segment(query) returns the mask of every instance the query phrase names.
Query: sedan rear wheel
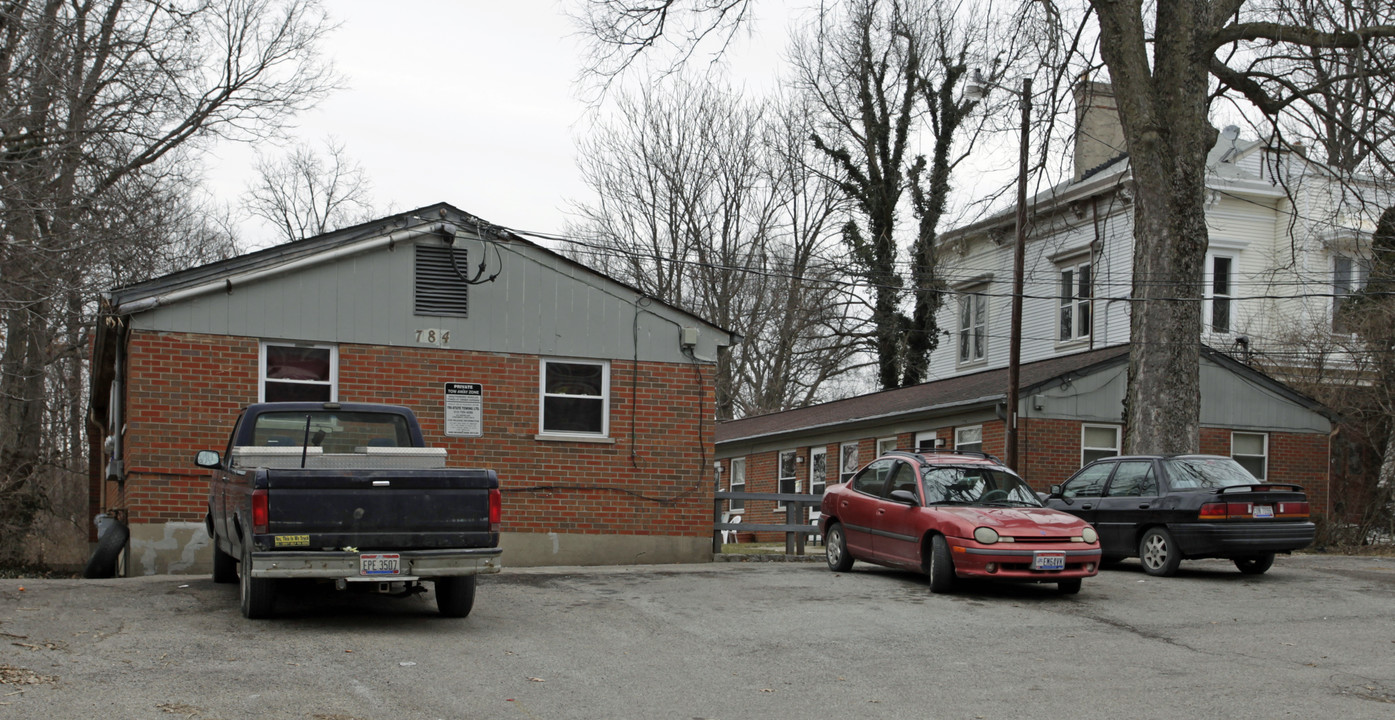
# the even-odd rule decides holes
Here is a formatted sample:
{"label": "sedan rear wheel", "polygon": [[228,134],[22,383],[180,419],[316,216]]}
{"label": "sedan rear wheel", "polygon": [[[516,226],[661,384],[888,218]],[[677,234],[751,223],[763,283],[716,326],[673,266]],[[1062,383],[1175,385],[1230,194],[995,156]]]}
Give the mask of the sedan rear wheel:
{"label": "sedan rear wheel", "polygon": [[1165,528],[1157,527],[1147,530],[1139,542],[1139,556],[1145,571],[1150,575],[1166,577],[1175,574],[1181,561],[1181,556],[1169,532]]}
{"label": "sedan rear wheel", "polygon": [[825,541],[826,558],[829,569],[835,572],[846,572],[851,569],[854,561],[847,549],[844,531],[840,523],[832,523],[827,530]]}
{"label": "sedan rear wheel", "polygon": [[929,586],[932,593],[945,593],[951,590],[955,581],[955,573],[948,544],[944,537],[940,535],[934,535],[931,540],[930,555],[928,573],[930,582]]}
{"label": "sedan rear wheel", "polygon": [[1273,564],[1275,557],[1274,553],[1266,553],[1264,554],[1241,558],[1235,558],[1233,561],[1239,571],[1244,574],[1257,575],[1265,573]]}

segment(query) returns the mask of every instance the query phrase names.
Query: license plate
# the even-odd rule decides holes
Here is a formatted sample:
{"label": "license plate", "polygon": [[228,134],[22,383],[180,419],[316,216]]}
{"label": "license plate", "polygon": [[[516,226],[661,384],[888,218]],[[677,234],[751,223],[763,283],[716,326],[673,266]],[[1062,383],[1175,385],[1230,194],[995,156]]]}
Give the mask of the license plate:
{"label": "license plate", "polygon": [[1274,517],[1273,507],[1268,505],[1255,505],[1253,508],[1253,517],[1258,518],[1270,518]]}
{"label": "license plate", "polygon": [[1055,571],[1060,571],[1065,569],[1065,555],[1058,553],[1035,553],[1032,565],[1032,570]]}
{"label": "license plate", "polygon": [[360,554],[360,575],[371,576],[396,575],[400,574],[400,554]]}

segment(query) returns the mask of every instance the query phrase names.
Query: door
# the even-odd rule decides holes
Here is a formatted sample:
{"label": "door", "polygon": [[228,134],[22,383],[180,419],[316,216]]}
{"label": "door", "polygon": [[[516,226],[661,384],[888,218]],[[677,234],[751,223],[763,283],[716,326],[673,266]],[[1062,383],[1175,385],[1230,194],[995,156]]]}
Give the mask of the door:
{"label": "door", "polygon": [[1122,460],[1117,463],[1117,467],[1105,493],[1097,507],[1097,519],[1093,522],[1099,534],[1103,554],[1113,557],[1128,556],[1137,554],[1138,528],[1157,512],[1154,508],[1159,496],[1157,473],[1152,460]]}
{"label": "door", "polygon": [[919,502],[911,505],[891,499],[890,494],[897,490],[908,491],[919,500],[915,468],[907,462],[897,461],[885,489],[885,496],[876,509],[876,529],[872,540],[874,552],[886,562],[919,570],[921,564],[919,534],[921,511]]}
{"label": "door", "polygon": [[839,503],[837,511],[843,523],[847,546],[854,556],[864,559],[874,557],[873,534],[876,529],[878,510],[884,501],[886,483],[898,461],[891,458],[883,458],[873,462],[854,475],[848,484],[847,490],[838,494]]}
{"label": "door", "polygon": [[[825,492],[827,480],[827,449],[824,447],[810,448],[809,463],[809,472],[808,493],[815,498],[821,498]],[[819,505],[810,505],[809,510],[809,523],[817,528],[821,514]]]}
{"label": "door", "polygon": [[1050,507],[1068,512],[1092,524],[1096,523],[1098,505],[1103,495],[1108,478],[1114,468],[1115,462],[1106,460],[1097,462],[1082,469],[1062,486],[1060,495],[1051,497],[1046,504]]}

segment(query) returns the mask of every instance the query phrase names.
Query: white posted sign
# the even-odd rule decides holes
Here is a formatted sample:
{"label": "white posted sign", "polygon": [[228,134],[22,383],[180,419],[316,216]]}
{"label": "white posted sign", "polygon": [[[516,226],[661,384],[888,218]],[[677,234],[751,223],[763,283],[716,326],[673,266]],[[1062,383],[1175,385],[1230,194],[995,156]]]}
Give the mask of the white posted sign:
{"label": "white posted sign", "polygon": [[446,382],[445,387],[444,407],[445,421],[445,435],[455,437],[482,437],[483,384],[477,383],[468,383]]}

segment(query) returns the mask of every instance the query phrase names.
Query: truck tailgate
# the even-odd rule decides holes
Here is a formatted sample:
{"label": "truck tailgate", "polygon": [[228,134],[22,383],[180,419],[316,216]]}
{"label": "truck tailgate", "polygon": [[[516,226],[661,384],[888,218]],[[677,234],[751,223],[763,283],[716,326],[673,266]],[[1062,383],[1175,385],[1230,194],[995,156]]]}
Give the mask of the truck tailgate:
{"label": "truck tailgate", "polygon": [[489,524],[489,492],[499,486],[493,470],[444,469],[426,470],[382,470],[276,469],[267,471],[269,532],[275,549],[389,549],[491,547],[498,542]]}

